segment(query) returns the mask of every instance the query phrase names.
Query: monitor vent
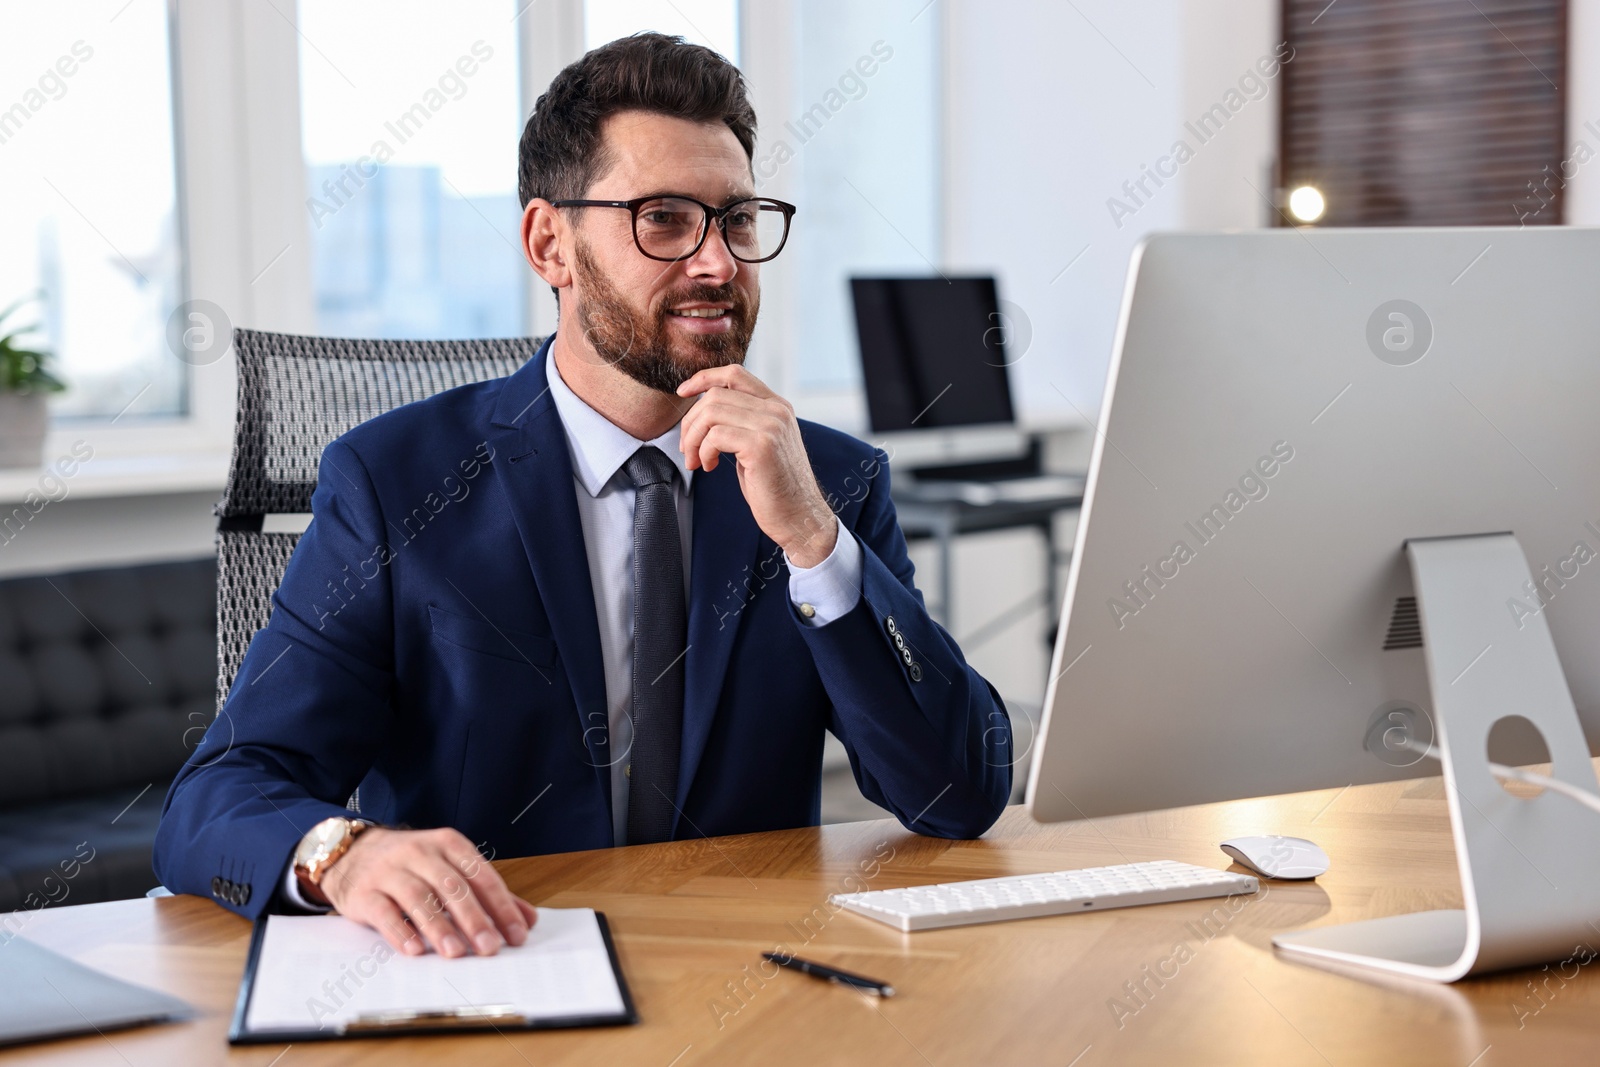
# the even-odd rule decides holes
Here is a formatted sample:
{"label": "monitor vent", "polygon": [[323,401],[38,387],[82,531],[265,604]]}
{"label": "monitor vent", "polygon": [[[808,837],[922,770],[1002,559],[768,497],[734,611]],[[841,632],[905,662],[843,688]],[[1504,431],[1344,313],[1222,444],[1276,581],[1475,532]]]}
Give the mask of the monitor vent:
{"label": "monitor vent", "polygon": [[1383,646],[1384,650],[1419,648],[1424,647],[1416,597],[1399,597],[1395,602],[1386,638]]}

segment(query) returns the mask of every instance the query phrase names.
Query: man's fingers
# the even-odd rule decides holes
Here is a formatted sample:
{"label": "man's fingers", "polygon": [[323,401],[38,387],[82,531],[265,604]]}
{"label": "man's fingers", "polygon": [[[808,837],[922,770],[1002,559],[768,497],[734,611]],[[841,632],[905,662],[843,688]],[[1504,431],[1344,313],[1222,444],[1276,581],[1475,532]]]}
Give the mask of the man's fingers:
{"label": "man's fingers", "polygon": [[765,399],[775,396],[772,390],[741,365],[731,365],[698,371],[678,387],[679,396],[691,396],[717,386],[722,386]]}
{"label": "man's fingers", "polygon": [[714,469],[722,453],[730,453],[737,455],[753,446],[757,432],[746,427],[727,424],[719,424],[711,427],[701,440],[696,452],[701,466],[707,470]]}
{"label": "man's fingers", "polygon": [[680,420],[680,436],[713,422],[735,420],[759,414],[769,410],[770,401],[758,397],[719,386],[703,395]]}
{"label": "man's fingers", "polygon": [[493,927],[506,943],[519,946],[525,941],[528,923],[516,905],[517,898],[512,894],[496,870],[481,858],[468,844],[469,853],[453,856],[453,863],[458,870],[466,872],[466,883],[486,914]]}
{"label": "man's fingers", "polygon": [[432,883],[435,893],[443,902],[448,915],[465,938],[468,948],[480,955],[493,955],[505,943],[495,924],[484,909],[468,880],[441,856],[435,862],[429,863],[421,873]]}
{"label": "man's fingers", "polygon": [[528,928],[535,926],[538,918],[537,909],[534,905],[519,897],[513,897],[514,901]]}
{"label": "man's fingers", "polygon": [[498,873],[465,837],[452,830],[397,832],[375,830],[358,842],[362,850],[352,859],[347,856],[332,868],[327,891],[343,914],[378,931],[395,949],[415,956],[430,947],[442,957],[494,954],[503,944],[523,945],[537,912],[510,892]]}
{"label": "man's fingers", "polygon": [[470,951],[469,945],[456,928],[436,891],[423,879],[406,872],[397,872],[394,882],[395,888],[388,893],[404,909],[412,924],[438,954],[447,957],[458,957]]}
{"label": "man's fingers", "polygon": [[421,955],[425,950],[423,940],[407,922],[399,906],[385,894],[375,892],[368,895],[355,912],[346,916],[371,927],[379,932],[391,946],[401,953],[409,955]]}
{"label": "man's fingers", "polygon": [[[716,428],[729,427],[749,429],[771,424],[775,418],[769,402],[751,396],[720,389],[701,400],[680,423],[680,446],[686,458],[688,469],[714,469],[717,463],[716,453],[707,453],[705,446],[706,435]],[[727,452],[735,449],[724,447],[719,451]]]}
{"label": "man's fingers", "polygon": [[472,883],[479,900],[506,941],[513,946],[524,944],[531,923],[519,905],[521,901],[513,894],[494,870],[486,867]]}

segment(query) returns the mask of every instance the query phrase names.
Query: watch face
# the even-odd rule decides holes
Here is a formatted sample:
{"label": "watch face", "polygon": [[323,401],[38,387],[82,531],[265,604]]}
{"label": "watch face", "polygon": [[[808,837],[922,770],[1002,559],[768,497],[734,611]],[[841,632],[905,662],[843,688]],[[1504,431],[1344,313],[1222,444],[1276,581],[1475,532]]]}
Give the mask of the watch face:
{"label": "watch face", "polygon": [[327,858],[349,831],[348,821],[339,817],[332,817],[319,823],[306,835],[297,851],[297,864],[308,867],[315,862]]}

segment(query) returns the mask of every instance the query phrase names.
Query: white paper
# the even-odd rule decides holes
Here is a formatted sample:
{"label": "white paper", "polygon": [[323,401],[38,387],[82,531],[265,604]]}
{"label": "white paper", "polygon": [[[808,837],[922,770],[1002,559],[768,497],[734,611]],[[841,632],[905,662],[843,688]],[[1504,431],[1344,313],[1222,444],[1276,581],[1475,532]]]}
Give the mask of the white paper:
{"label": "white paper", "polygon": [[538,908],[538,918],[522,947],[503,946],[496,955],[445,958],[432,953],[412,957],[394,950],[376,931],[335,915],[269,916],[245,1024],[250,1031],[337,1029],[365,1015],[387,1012],[427,1011],[504,1006],[535,1021],[624,1013],[625,1007],[594,910]]}

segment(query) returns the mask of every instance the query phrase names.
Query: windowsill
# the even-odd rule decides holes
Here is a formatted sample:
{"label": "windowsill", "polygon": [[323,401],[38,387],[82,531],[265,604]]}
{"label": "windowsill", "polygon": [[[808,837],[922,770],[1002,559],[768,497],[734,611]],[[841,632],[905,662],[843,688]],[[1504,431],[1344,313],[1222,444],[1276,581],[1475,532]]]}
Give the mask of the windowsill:
{"label": "windowsill", "polygon": [[137,455],[96,457],[81,463],[70,477],[62,477],[53,470],[60,452],[46,451],[48,467],[0,469],[0,505],[22,504],[31,491],[41,499],[54,500],[127,497],[202,492],[221,492],[226,479],[230,454],[220,451],[188,451]]}

